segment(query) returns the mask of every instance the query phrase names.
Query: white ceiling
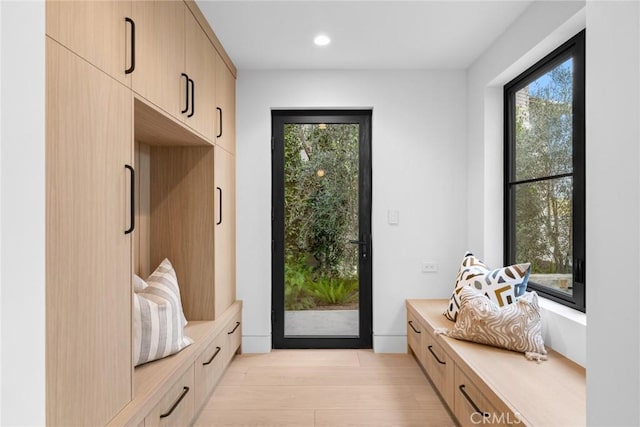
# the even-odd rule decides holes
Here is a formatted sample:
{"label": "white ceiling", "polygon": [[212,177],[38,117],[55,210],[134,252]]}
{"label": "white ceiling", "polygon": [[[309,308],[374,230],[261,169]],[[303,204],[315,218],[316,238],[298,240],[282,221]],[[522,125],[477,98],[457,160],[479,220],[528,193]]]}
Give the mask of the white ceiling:
{"label": "white ceiling", "polygon": [[[431,0],[397,1],[322,1],[300,0],[278,1],[243,1],[195,0],[238,69],[465,69],[531,4],[532,0],[472,1],[435,1]],[[331,36],[331,45],[322,48],[314,45],[312,41],[319,32]]]}

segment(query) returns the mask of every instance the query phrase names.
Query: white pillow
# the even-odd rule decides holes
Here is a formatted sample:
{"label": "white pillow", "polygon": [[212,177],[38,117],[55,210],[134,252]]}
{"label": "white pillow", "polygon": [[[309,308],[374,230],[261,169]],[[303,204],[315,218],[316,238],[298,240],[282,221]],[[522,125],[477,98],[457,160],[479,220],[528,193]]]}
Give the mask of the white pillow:
{"label": "white pillow", "polygon": [[171,355],[191,344],[193,340],[184,335],[184,327],[186,323],[181,304],[179,289],[174,269],[166,258],[148,279],[147,286],[134,293],[133,328],[133,361],[135,366]]}
{"label": "white pillow", "polygon": [[146,288],[148,285],[143,279],[138,276],[139,275],[134,274],[133,277],[133,286],[134,292],[138,292]]}

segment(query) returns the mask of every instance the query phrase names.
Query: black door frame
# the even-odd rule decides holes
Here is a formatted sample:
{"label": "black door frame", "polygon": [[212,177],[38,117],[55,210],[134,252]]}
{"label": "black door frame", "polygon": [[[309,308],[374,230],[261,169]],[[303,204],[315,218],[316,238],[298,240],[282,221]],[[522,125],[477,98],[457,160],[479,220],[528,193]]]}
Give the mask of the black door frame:
{"label": "black door frame", "polygon": [[[272,110],[272,349],[295,348],[301,349],[308,348],[322,349],[327,348],[372,348],[372,283],[371,192],[372,188],[371,167],[371,110]],[[284,330],[284,257],[284,124],[308,124],[335,124],[356,123],[360,125],[359,140],[359,237],[360,245],[359,268],[359,337],[333,336],[307,336],[285,337]]]}

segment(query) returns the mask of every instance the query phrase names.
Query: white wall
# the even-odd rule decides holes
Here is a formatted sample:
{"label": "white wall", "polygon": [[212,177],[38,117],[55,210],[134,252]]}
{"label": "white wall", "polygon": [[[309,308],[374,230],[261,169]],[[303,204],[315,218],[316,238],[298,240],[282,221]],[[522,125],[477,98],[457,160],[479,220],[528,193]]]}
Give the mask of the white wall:
{"label": "white wall", "polygon": [[586,66],[586,132],[587,180],[586,184],[587,222],[587,311],[589,319],[587,373],[587,411],[589,424],[607,426],[640,425],[640,314],[640,295],[638,275],[630,272],[637,269],[640,259],[640,9],[639,2],[591,2],[587,2]]}
{"label": "white wall", "polygon": [[471,209],[468,217],[469,246],[482,248],[486,261],[497,264],[502,260],[502,208],[498,201],[502,200],[502,113],[501,86],[575,33],[586,24],[586,108],[586,173],[587,311],[589,320],[570,310],[553,308],[553,304],[545,304],[545,341],[587,368],[587,419],[590,426],[640,425],[640,368],[640,326],[638,277],[628,272],[640,262],[640,7],[638,2],[612,2],[588,1],[567,3],[543,2],[533,4],[468,71],[468,108],[469,184],[476,183],[478,192],[469,192],[469,206],[478,206],[484,215],[476,215]]}
{"label": "white wall", "polygon": [[[466,93],[464,71],[240,71],[237,85],[237,178],[238,182],[237,229],[238,297],[244,300],[243,352],[269,352],[271,347],[271,244],[271,158],[270,145],[272,108],[368,108],[373,107],[372,128],[373,207],[372,212],[374,349],[379,352],[406,352],[405,298],[450,296],[458,266],[466,247],[466,202],[465,109]],[[439,262],[439,273],[421,274],[421,261]],[[401,222],[396,227],[387,224],[387,209],[399,209]]]}
{"label": "white wall", "polygon": [[2,344],[0,365],[2,376],[0,408],[2,416],[0,425],[45,425],[45,304],[44,271],[45,238],[44,229],[45,207],[44,164],[45,142],[44,91],[45,76],[44,1],[17,2],[1,1],[0,6],[1,55],[0,90],[2,94],[0,110],[2,124],[0,130],[1,149],[0,166],[0,222],[1,244],[0,250],[1,310],[1,338]]}

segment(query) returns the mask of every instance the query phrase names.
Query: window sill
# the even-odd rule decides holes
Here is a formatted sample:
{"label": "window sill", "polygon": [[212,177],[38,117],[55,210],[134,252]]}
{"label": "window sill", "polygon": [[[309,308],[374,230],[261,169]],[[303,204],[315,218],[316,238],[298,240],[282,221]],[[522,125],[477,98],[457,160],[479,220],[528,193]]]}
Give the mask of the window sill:
{"label": "window sill", "polygon": [[586,335],[587,317],[585,313],[573,309],[558,303],[554,301],[539,297],[543,327],[543,337],[546,345],[582,366],[586,366]]}

